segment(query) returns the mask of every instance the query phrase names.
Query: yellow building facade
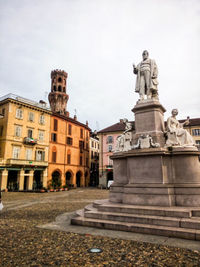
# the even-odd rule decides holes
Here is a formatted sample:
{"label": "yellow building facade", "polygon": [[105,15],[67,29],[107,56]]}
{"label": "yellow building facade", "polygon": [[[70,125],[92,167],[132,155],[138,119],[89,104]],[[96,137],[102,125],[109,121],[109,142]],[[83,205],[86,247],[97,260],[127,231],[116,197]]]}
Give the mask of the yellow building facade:
{"label": "yellow building facade", "polygon": [[47,176],[48,158],[49,142],[50,120],[51,111],[50,110],[43,101],[39,103],[11,94],[9,94],[0,98],[0,113],[4,116],[0,120],[0,186],[1,190],[7,189],[10,190],[30,190],[39,189],[43,187],[47,187]]}

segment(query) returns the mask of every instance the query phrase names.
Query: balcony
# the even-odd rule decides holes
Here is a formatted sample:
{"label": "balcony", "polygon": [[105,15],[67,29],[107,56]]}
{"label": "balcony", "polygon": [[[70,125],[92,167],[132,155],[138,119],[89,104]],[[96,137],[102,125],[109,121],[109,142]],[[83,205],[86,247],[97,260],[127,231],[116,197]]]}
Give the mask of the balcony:
{"label": "balcony", "polygon": [[43,167],[47,167],[48,166],[48,162],[44,161],[32,160],[14,159],[13,158],[11,159],[7,159],[7,165],[17,165],[32,166],[32,167],[35,166],[39,167],[39,166]]}
{"label": "balcony", "polygon": [[34,145],[37,144],[37,139],[34,139],[29,137],[25,137],[24,140],[24,144]]}

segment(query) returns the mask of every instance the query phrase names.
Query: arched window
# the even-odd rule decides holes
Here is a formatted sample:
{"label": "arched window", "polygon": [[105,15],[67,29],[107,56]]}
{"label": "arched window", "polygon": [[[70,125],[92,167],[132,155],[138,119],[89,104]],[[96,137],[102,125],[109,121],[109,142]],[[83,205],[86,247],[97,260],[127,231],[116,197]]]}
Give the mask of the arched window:
{"label": "arched window", "polygon": [[60,76],[58,79],[58,82],[62,82],[62,78]]}
{"label": "arched window", "polygon": [[60,86],[58,86],[58,91],[61,92],[62,92],[62,87]]}

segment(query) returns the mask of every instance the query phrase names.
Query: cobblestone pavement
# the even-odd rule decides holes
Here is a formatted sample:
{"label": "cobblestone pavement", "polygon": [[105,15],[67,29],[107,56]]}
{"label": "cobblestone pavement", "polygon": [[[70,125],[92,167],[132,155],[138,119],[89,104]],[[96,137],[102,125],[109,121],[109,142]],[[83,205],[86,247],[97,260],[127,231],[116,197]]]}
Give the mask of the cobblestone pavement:
{"label": "cobblestone pavement", "polygon": [[[32,266],[36,267],[43,266],[118,266],[186,266],[200,266],[200,252],[186,249],[135,241],[88,234],[80,234],[61,231],[38,228],[38,225],[43,225],[55,221],[56,217],[67,212],[72,212],[81,208],[97,199],[108,198],[108,190],[84,189],[81,188],[63,192],[46,193],[42,194],[30,193],[3,193],[2,199],[5,209],[0,214],[0,267],[13,266]],[[87,251],[91,248],[101,248],[103,253],[91,253]]]}

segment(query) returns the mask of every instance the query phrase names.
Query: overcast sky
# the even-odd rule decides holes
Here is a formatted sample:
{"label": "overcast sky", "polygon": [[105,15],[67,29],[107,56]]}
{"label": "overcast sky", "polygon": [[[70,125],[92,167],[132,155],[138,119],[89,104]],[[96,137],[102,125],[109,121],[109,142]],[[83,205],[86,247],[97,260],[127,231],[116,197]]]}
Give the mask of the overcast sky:
{"label": "overcast sky", "polygon": [[50,76],[51,70],[59,68],[68,72],[68,80],[67,91],[69,98],[67,109],[73,118],[75,108],[77,112],[78,120],[84,123],[87,119],[92,130],[100,130],[117,122],[122,118],[135,119],[131,110],[136,103],[138,96],[134,91],[136,77],[132,71],[132,63],[138,64],[142,58],[142,50],[147,49],[151,58],[155,59],[158,66],[159,96],[161,104],[166,108],[165,119],[169,116],[172,108],[179,108],[179,119],[200,117],[200,98],[199,94],[200,86],[200,0],[86,0],[0,0],[0,96],[12,93],[37,101],[42,99],[47,101],[51,83]]}

